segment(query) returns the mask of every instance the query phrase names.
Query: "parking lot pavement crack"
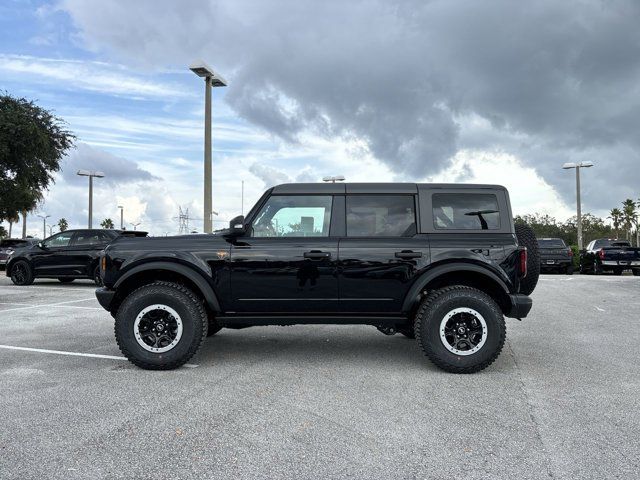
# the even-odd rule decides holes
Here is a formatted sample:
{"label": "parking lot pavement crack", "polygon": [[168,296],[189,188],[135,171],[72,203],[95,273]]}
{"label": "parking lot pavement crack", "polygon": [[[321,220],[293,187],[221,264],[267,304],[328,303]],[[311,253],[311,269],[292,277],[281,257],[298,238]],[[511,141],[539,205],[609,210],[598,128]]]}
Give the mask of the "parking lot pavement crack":
{"label": "parking lot pavement crack", "polygon": [[541,427],[534,413],[534,406],[533,406],[524,381],[520,367],[519,367],[515,353],[512,348],[510,343],[507,340],[506,345],[515,367],[517,375],[517,381],[526,403],[527,412],[535,430],[535,435],[542,448],[543,454],[547,461],[546,469],[548,477],[553,479],[558,478],[555,474],[552,467],[552,460],[542,434]]}

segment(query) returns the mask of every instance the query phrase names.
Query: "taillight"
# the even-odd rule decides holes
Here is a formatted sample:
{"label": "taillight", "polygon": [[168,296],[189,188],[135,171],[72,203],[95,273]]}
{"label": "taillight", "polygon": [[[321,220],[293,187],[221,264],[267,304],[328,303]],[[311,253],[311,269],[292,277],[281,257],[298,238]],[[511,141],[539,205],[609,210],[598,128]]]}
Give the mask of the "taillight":
{"label": "taillight", "polygon": [[570,258],[571,257],[573,256],[573,252],[571,248],[569,246],[568,251],[569,252],[567,252]]}
{"label": "taillight", "polygon": [[519,271],[520,275],[522,278],[526,277],[527,273],[527,260],[528,256],[526,247],[525,247],[520,250],[520,260]]}
{"label": "taillight", "polygon": [[604,260],[605,256],[605,252],[604,248],[601,248],[598,253],[600,259],[603,260]]}
{"label": "taillight", "polygon": [[104,256],[102,256],[101,261],[101,267],[102,271],[105,271],[106,269],[106,257]]}

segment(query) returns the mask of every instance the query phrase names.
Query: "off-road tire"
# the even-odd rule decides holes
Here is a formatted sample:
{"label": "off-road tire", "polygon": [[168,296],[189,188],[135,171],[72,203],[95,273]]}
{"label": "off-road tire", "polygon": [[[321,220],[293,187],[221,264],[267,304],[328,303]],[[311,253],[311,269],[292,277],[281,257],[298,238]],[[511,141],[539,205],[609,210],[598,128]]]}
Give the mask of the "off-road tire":
{"label": "off-road tire", "polygon": [[209,337],[213,336],[222,329],[222,328],[215,319],[216,318],[209,318],[208,323],[207,335],[205,336]]}
{"label": "off-road tire", "polygon": [[[27,286],[33,284],[34,278],[34,273],[32,268],[29,263],[23,260],[18,260],[13,265],[11,271],[11,279],[14,284],[20,286]],[[22,274],[17,273],[22,271]]]}
{"label": "off-road tire", "polygon": [[567,266],[564,273],[567,275],[573,275],[574,271],[574,269],[573,265],[568,265],[570,266]]}
{"label": "off-road tire", "polygon": [[66,284],[71,283],[76,279],[72,278],[58,278],[57,280],[61,283]]}
{"label": "off-road tire", "polygon": [[[158,281],[153,283],[142,286],[128,295],[121,304],[115,316],[115,334],[117,343],[124,356],[132,363],[143,369],[154,370],[168,370],[177,368],[187,363],[198,350],[207,333],[208,321],[202,300],[189,289],[181,285],[170,282]],[[182,337],[172,349],[162,353],[156,353],[145,350],[137,341],[134,335],[134,325],[136,317],[145,307],[155,304],[161,304],[169,306],[179,314],[183,325]]]}
{"label": "off-road tire", "polygon": [[515,229],[518,245],[527,247],[527,274],[525,278],[520,281],[520,294],[530,295],[534,290],[537,284],[540,273],[540,258],[538,244],[534,231],[528,225],[520,224],[515,224]]}
{"label": "off-road tire", "polygon": [[[502,312],[496,302],[488,294],[473,288],[459,285],[447,287],[430,292],[421,303],[417,311],[415,319],[415,335],[420,347],[429,359],[438,367],[448,372],[465,374],[478,372],[493,363],[500,354],[506,338],[506,326]],[[440,325],[442,320],[451,310],[462,307],[472,308],[482,315],[487,325],[487,335],[485,343],[477,352],[470,355],[458,355],[446,349],[440,337]]]}

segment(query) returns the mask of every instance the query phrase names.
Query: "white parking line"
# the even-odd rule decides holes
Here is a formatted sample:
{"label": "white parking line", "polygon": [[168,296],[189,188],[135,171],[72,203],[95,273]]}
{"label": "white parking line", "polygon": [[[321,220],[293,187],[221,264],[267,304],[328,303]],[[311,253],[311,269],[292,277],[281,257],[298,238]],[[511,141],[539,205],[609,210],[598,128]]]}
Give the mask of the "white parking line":
{"label": "white parking line", "polygon": [[6,285],[1,285],[0,289],[5,289],[9,290],[16,291],[32,292],[40,290],[63,290],[67,292],[72,292],[76,291],[78,292],[82,292],[89,289],[95,290],[96,287],[91,285],[87,285],[86,288],[70,287],[59,287],[37,286],[30,286],[27,288],[22,288],[18,286]]}
{"label": "white parking line", "polygon": [[601,312],[605,312],[605,310],[597,306],[594,307],[594,308],[599,311]]}
{"label": "white parking line", "polygon": [[52,307],[63,306],[84,309],[99,310],[103,309],[96,307],[90,307],[72,306],[67,304],[82,302],[85,302],[91,300],[95,300],[95,297],[88,298],[55,303],[51,304],[40,304],[34,305],[24,306],[2,310],[0,310],[1,313],[22,310],[45,307],[48,308]]}
{"label": "white parking line", "polygon": [[[126,357],[109,355],[84,353],[63,351],[44,349],[25,347],[14,346],[8,345],[0,345],[0,348],[4,349],[43,353],[60,355],[75,356],[87,357],[96,358],[118,360],[127,360]],[[200,365],[194,364],[185,364],[184,367],[191,368],[196,368]]]}

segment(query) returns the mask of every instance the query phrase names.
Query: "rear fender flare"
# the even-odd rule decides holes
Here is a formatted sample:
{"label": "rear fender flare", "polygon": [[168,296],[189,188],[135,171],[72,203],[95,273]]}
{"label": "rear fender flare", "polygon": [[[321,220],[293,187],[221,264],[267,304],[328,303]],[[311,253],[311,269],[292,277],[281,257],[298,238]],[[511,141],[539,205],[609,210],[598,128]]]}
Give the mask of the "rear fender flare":
{"label": "rear fender flare", "polygon": [[509,294],[509,287],[498,275],[487,268],[475,264],[463,262],[455,262],[437,266],[429,270],[416,280],[405,297],[403,304],[402,311],[406,313],[411,311],[418,301],[420,294],[429,283],[442,275],[453,272],[462,272],[467,271],[477,273],[485,276],[500,286],[504,290],[505,294]]}
{"label": "rear fender flare", "polygon": [[137,274],[151,270],[163,270],[173,272],[185,277],[195,284],[202,294],[207,305],[215,312],[220,312],[221,310],[218,299],[212,287],[201,274],[193,269],[181,264],[170,262],[148,262],[132,268],[116,281],[113,287],[115,290],[126,281]]}

